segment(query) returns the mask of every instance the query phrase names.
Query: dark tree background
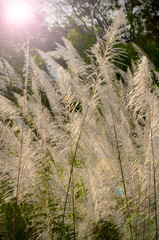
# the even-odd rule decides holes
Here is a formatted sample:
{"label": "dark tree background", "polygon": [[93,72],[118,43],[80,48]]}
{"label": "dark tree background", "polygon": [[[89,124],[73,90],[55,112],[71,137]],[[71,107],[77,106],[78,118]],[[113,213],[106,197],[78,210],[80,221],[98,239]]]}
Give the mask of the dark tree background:
{"label": "dark tree background", "polygon": [[[61,37],[63,36],[68,38],[83,57],[87,60],[85,49],[89,49],[96,41],[96,35],[103,35],[113,19],[114,14],[122,7],[124,8],[128,23],[127,31],[125,34],[125,39],[127,44],[127,49],[131,49],[129,46],[129,42],[134,42],[138,45],[145,51],[159,70],[158,56],[159,58],[159,4],[158,0],[123,0],[125,1],[117,0],[59,0],[46,0],[44,5],[44,1],[34,0],[34,11],[35,18],[30,24],[29,26],[25,26],[21,31],[14,29],[6,23],[4,13],[4,1],[0,1],[0,55],[8,58],[17,55],[17,51],[25,44],[28,33],[30,40],[30,46],[32,49],[37,48],[41,49],[45,51],[50,51],[56,48],[56,42],[62,43]],[[130,50],[130,55],[133,53]],[[52,17],[54,20],[52,23]]]}

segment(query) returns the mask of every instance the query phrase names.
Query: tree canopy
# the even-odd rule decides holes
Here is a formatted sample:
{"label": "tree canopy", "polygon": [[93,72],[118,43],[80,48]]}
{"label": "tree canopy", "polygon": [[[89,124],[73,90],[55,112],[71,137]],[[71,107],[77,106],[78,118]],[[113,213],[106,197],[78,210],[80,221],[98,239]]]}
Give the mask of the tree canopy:
{"label": "tree canopy", "polygon": [[[84,49],[89,49],[96,41],[96,37],[104,35],[114,16],[121,7],[124,9],[127,19],[127,28],[124,37],[127,43],[134,42],[140,46],[150,57],[153,62],[159,67],[158,61],[159,43],[159,3],[155,0],[150,1],[134,0],[87,0],[80,1],[76,0],[45,0],[45,6],[43,1],[34,0],[32,4],[34,5],[34,12],[35,16],[34,21],[31,22],[29,26],[24,26],[23,30],[17,30],[6,23],[4,15],[4,10],[5,4],[1,0],[0,5],[0,28],[1,32],[0,43],[1,48],[0,52],[1,56],[6,55],[12,55],[15,49],[19,49],[19,42],[22,46],[26,41],[26,33],[29,35],[31,48],[38,48],[45,51],[51,51],[56,49],[56,42],[62,44],[61,37],[66,37],[72,42],[74,47],[78,50],[81,56],[85,57],[87,62],[87,58]],[[54,21],[51,20],[53,15]]]}

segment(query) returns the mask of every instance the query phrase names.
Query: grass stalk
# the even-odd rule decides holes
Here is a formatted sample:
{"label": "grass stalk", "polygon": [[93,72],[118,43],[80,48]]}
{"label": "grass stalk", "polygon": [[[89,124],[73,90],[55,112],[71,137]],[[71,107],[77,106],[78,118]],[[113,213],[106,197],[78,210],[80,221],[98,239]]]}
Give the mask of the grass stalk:
{"label": "grass stalk", "polygon": [[21,171],[22,159],[23,149],[24,131],[24,124],[26,113],[26,108],[27,94],[27,90],[28,74],[29,56],[29,39],[27,39],[26,54],[26,69],[25,76],[24,93],[24,103],[22,111],[22,125],[21,132],[20,149],[19,159],[18,168],[17,183],[16,192],[16,196],[15,209],[13,222],[12,235],[12,239],[14,239],[15,234],[16,224],[17,212],[18,204],[20,189],[20,185]]}
{"label": "grass stalk", "polygon": [[158,235],[157,230],[158,224],[157,220],[158,222],[157,217],[157,196],[156,181],[156,174],[155,163],[154,148],[153,140],[152,135],[152,129],[151,124],[150,122],[150,127],[151,141],[152,157],[152,161],[153,167],[152,165],[153,171],[153,181],[154,193],[155,209],[155,217],[156,233],[155,238],[156,240],[158,239]]}
{"label": "grass stalk", "polygon": [[[144,205],[144,214],[146,214],[146,204],[147,192],[147,188],[145,192]],[[145,235],[146,221],[144,216],[143,229],[143,238],[144,240]]]}
{"label": "grass stalk", "polygon": [[[152,112],[151,108],[151,104],[149,104],[148,110],[150,122],[150,130],[149,128],[150,136],[150,143],[152,158],[152,164],[153,178],[153,182],[154,198],[155,215],[155,220],[156,230],[155,239],[157,240],[158,238],[157,228],[158,228],[157,211],[157,195],[156,180],[156,176],[155,159],[154,148],[153,137],[152,120],[152,116],[151,112]],[[151,103],[150,98],[150,92],[148,92],[148,97],[149,103]],[[150,198],[149,200],[149,215],[150,213]],[[150,169],[151,167],[151,161],[150,163]],[[150,175],[150,180],[148,181],[151,181],[151,177]],[[150,197],[150,192],[149,193],[149,199]],[[149,233],[150,231],[150,226],[149,227]],[[149,220],[149,225],[150,225],[150,221]],[[150,214],[149,217],[150,219]],[[150,187],[149,190],[150,191]]]}
{"label": "grass stalk", "polygon": [[150,226],[151,212],[151,163],[148,165],[150,165],[149,168],[149,193],[148,202],[149,200],[148,205],[149,219],[149,236],[150,234]]}
{"label": "grass stalk", "polygon": [[[65,200],[64,205],[64,209],[62,217],[62,226],[64,225],[64,221],[65,217],[66,209],[68,198],[70,187],[72,179],[73,172],[75,160],[76,158],[78,148],[80,140],[85,129],[92,116],[92,114],[86,123],[85,125],[85,122],[86,118],[89,108],[91,101],[90,101],[87,106],[86,111],[84,115],[84,116],[81,127],[78,137],[75,148],[72,158],[72,161],[70,170],[70,174],[67,188]],[[96,108],[95,106],[93,113],[96,109]],[[60,235],[60,240],[61,240],[61,236]]]}
{"label": "grass stalk", "polygon": [[75,198],[74,183],[74,174],[72,174],[72,198],[73,212],[73,239],[75,240],[76,238],[76,227],[75,212]]}
{"label": "grass stalk", "polygon": [[112,106],[109,93],[107,90],[107,92],[109,103],[111,115],[112,116],[113,128],[115,136],[116,146],[117,152],[117,156],[120,168],[121,175],[123,184],[124,192],[126,203],[127,214],[129,222],[130,232],[132,238],[132,229],[130,219],[130,212],[128,202],[127,190],[126,187],[124,173],[122,163],[119,144],[117,133],[115,122]]}
{"label": "grass stalk", "polygon": [[72,178],[73,170],[76,157],[79,144],[80,139],[82,135],[85,121],[86,117],[89,107],[89,106],[88,104],[84,117],[80,131],[76,144],[74,153],[73,154],[71,166],[70,170],[70,174],[68,183],[68,187],[67,188],[65,201],[64,205],[64,209],[62,219],[62,225],[64,224],[64,220],[65,216],[66,208],[68,197],[69,192],[70,188],[70,186]]}

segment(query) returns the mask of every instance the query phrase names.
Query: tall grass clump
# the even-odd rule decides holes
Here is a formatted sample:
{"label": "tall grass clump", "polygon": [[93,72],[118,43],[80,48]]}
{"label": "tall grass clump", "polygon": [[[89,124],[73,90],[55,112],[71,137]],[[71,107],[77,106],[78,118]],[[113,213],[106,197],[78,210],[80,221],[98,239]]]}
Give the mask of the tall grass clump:
{"label": "tall grass clump", "polygon": [[[159,126],[159,91],[154,80],[158,78],[158,74],[144,53],[135,47],[139,51],[140,59],[136,62],[132,62],[132,67],[127,67],[127,71],[122,70],[123,59],[126,55],[124,48],[125,17],[122,9],[110,27],[106,32],[103,38],[98,40],[89,53],[90,64],[86,64],[68,40],[63,38],[64,45],[57,44],[56,51],[46,53],[36,49],[37,56],[43,62],[44,68],[38,66],[34,56],[29,51],[29,45],[27,46],[26,63],[23,70],[24,75],[19,75],[5,59],[0,58],[0,207],[0,239],[35,239],[39,240],[64,239],[132,239],[130,240],[141,239],[145,240],[158,239],[158,190],[159,176],[158,172]],[[55,61],[61,58],[65,61],[67,68],[62,67]]]}

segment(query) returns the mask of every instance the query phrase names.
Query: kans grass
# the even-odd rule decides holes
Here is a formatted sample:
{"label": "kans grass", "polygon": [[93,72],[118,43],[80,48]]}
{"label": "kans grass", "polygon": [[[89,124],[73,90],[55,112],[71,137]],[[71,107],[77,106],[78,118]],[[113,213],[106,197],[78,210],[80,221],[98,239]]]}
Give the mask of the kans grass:
{"label": "kans grass", "polygon": [[[138,47],[133,45],[139,55],[139,59],[124,71],[122,65],[126,54],[124,47],[125,18],[124,13],[120,11],[103,38],[97,37],[97,42],[89,52],[90,63],[86,64],[68,40],[63,39],[64,46],[57,44],[57,51],[45,53],[36,49],[38,57],[42,63],[39,67],[27,44],[25,52],[25,65],[21,77],[5,59],[0,58],[0,207],[0,238],[5,240],[12,239],[35,239],[39,240],[74,239],[84,240],[89,239],[121,239],[142,240],[158,239],[159,179],[158,169],[159,153],[159,90],[155,83],[159,79],[159,75],[150,61]],[[63,58],[68,68],[61,67],[56,60]]]}

